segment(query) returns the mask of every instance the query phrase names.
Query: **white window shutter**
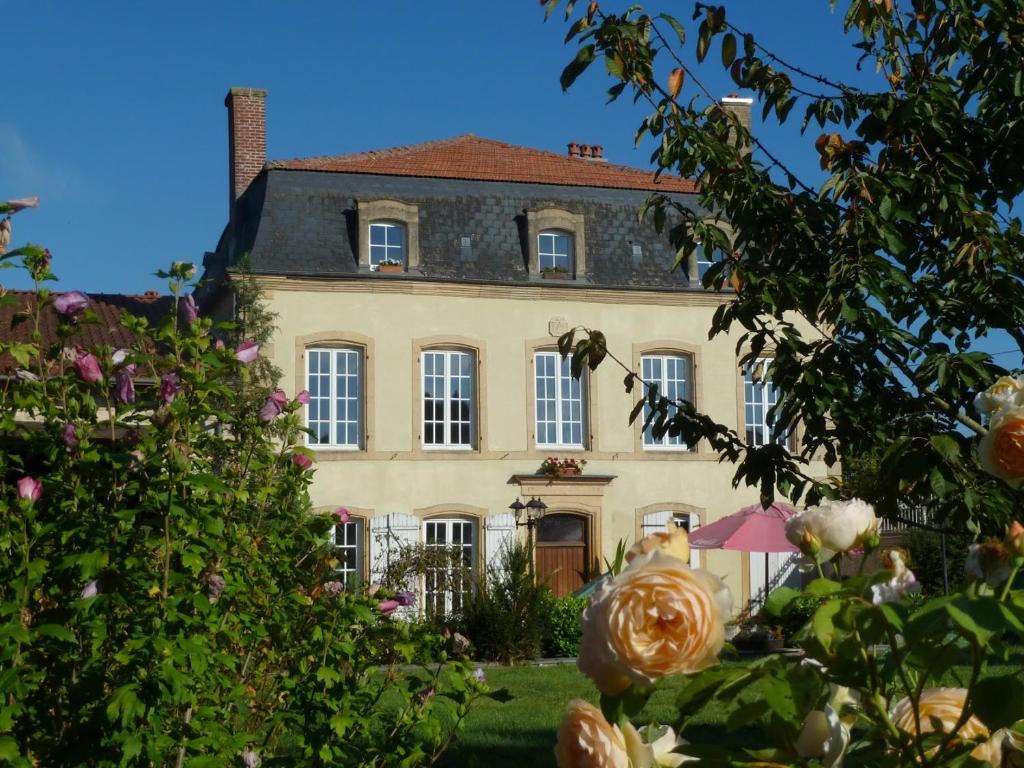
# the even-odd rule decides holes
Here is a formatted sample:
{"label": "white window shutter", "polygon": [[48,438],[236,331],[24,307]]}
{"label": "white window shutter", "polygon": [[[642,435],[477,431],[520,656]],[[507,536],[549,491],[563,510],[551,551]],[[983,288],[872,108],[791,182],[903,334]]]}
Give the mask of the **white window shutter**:
{"label": "white window shutter", "polygon": [[370,528],[369,543],[370,582],[378,584],[383,580],[384,574],[388,561],[388,515],[375,517],[370,519],[369,524]]}
{"label": "white window shutter", "polygon": [[516,528],[514,515],[510,513],[499,513],[488,517],[485,521],[485,554],[488,573],[497,575],[501,571],[502,553],[512,545]]}
{"label": "white window shutter", "polygon": [[[700,528],[700,517],[698,513],[688,512],[689,522],[689,532],[690,536]],[[700,551],[692,546],[690,552],[690,564],[691,568],[700,568]]]}
{"label": "white window shutter", "polygon": [[641,538],[656,532],[664,532],[668,531],[668,525],[672,518],[672,511],[647,512],[643,517],[641,528]]}
{"label": "white window shutter", "polygon": [[[415,545],[420,541],[421,520],[415,516],[401,513],[393,513],[389,515],[390,535],[390,552],[392,558],[398,557],[402,549]],[[418,608],[414,605],[400,608],[396,611],[396,615],[409,620],[415,619]],[[421,590],[416,583],[407,583],[402,586],[406,589],[412,591],[417,594],[417,605],[422,601]]]}

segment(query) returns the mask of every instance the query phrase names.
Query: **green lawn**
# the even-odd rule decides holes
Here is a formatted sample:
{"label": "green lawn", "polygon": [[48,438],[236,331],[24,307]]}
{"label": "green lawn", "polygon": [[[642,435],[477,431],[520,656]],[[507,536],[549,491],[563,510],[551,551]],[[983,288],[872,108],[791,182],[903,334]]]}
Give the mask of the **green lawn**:
{"label": "green lawn", "polygon": [[[490,667],[486,669],[488,685],[495,689],[507,688],[514,698],[505,704],[483,699],[476,704],[467,719],[466,726],[457,743],[441,760],[440,765],[451,767],[519,768],[525,766],[538,768],[554,765],[553,752],[556,730],[569,700],[579,698],[597,704],[598,694],[592,683],[571,664],[539,667]],[[678,713],[673,706],[675,696],[684,682],[682,678],[663,680],[640,716],[634,720],[638,724],[651,721],[672,722]],[[702,718],[710,725],[722,723],[715,710],[711,709]]]}

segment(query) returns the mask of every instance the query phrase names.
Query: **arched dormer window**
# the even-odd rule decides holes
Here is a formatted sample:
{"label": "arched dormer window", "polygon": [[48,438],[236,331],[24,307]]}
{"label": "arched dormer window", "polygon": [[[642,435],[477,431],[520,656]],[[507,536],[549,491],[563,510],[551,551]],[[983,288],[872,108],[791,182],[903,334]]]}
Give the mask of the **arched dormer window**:
{"label": "arched dormer window", "polygon": [[369,226],[369,263],[371,270],[379,270],[381,266],[399,266],[404,269],[407,265],[407,234],[405,225],[398,221],[372,221]]}
{"label": "arched dormer window", "polygon": [[357,210],[358,228],[358,261],[360,269],[379,272],[381,264],[395,264],[400,266],[399,272],[419,268],[419,214],[417,205],[386,199],[358,200]]}
{"label": "arched dormer window", "polygon": [[529,263],[529,271],[531,275],[548,278],[579,279],[586,275],[585,215],[552,207],[526,211]]}

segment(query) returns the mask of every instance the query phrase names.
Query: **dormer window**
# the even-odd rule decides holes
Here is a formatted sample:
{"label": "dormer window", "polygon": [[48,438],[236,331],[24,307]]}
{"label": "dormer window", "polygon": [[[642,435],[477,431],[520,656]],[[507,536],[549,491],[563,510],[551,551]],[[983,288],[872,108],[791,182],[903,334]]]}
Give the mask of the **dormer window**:
{"label": "dormer window", "polygon": [[357,239],[358,265],[361,270],[380,272],[382,265],[396,265],[401,271],[416,270],[419,266],[419,214],[417,205],[386,199],[360,199],[357,203],[358,229],[359,235]]}
{"label": "dormer window", "polygon": [[540,233],[538,237],[538,252],[539,268],[542,274],[552,272],[574,274],[574,259],[573,238],[570,233],[557,230],[547,230]]}
{"label": "dormer window", "polygon": [[553,208],[526,210],[527,222],[528,264],[530,275],[541,277],[560,277],[572,280],[584,278],[586,274],[585,214]]}
{"label": "dormer window", "polygon": [[398,265],[405,267],[407,260],[406,244],[407,240],[406,228],[404,224],[392,221],[378,221],[369,224],[369,265],[372,270],[377,270],[382,265]]}

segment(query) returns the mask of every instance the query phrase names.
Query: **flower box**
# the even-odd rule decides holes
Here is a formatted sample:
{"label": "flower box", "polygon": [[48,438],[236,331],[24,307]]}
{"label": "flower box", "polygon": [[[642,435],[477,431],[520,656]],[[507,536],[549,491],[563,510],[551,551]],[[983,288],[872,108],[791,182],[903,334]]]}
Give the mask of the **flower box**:
{"label": "flower box", "polygon": [[587,463],[585,459],[568,458],[548,457],[542,463],[540,469],[540,474],[555,477],[568,477],[581,475],[583,468]]}
{"label": "flower box", "polygon": [[400,273],[405,271],[405,267],[401,264],[385,264],[383,263],[378,265],[377,271],[384,273]]}
{"label": "flower box", "polygon": [[566,280],[572,279],[572,274],[566,271],[545,271],[540,273],[543,279]]}
{"label": "flower box", "polygon": [[564,477],[573,476],[578,476],[582,474],[581,468],[577,467],[561,467],[558,471],[558,476]]}

